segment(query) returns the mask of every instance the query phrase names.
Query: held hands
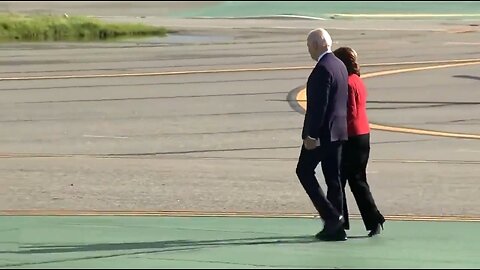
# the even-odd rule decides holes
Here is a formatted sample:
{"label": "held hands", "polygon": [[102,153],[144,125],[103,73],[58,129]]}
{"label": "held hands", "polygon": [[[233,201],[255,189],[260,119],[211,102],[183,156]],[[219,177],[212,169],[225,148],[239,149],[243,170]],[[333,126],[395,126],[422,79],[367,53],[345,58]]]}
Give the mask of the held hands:
{"label": "held hands", "polygon": [[304,147],[308,150],[312,150],[319,146],[320,146],[319,140],[311,137],[309,136],[307,136],[303,141]]}

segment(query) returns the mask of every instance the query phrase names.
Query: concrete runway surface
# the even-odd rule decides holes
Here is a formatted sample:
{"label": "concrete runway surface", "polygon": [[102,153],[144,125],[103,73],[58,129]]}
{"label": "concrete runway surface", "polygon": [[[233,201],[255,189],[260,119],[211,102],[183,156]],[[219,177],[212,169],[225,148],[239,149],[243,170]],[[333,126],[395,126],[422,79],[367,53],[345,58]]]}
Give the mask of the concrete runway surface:
{"label": "concrete runway surface", "polygon": [[[324,27],[331,33],[336,46],[352,46],[359,53],[364,73],[385,70],[435,65],[435,63],[384,65],[390,63],[479,59],[479,28],[468,22],[450,21],[337,20],[323,21],[301,20],[198,20],[165,17],[160,11],[184,6],[157,3],[157,11],[144,2],[131,9],[120,7],[129,3],[92,4],[82,4],[81,13],[104,16],[113,21],[143,21],[168,27],[179,32],[165,39],[152,39],[99,43],[30,43],[1,45],[0,80],[0,210],[42,210],[71,209],[85,210],[238,211],[292,213],[313,213],[313,208],[295,176],[295,167],[301,144],[300,135],[303,115],[293,109],[287,99],[292,90],[304,84],[313,64],[306,49],[305,36],[311,28]],[[380,210],[387,215],[459,215],[480,216],[478,184],[480,172],[480,143],[478,139],[461,139],[373,130],[372,135],[372,153],[368,170],[370,183]],[[480,65],[476,64],[367,78],[366,82],[369,92],[369,116],[372,123],[410,128],[480,135]],[[27,11],[43,8],[57,12],[72,12],[65,3],[54,6],[34,3]],[[2,2],[2,9],[26,11],[23,3]],[[353,213],[358,213],[351,195],[348,202]],[[119,9],[122,17],[113,17]],[[286,68],[276,70],[262,68]]]}

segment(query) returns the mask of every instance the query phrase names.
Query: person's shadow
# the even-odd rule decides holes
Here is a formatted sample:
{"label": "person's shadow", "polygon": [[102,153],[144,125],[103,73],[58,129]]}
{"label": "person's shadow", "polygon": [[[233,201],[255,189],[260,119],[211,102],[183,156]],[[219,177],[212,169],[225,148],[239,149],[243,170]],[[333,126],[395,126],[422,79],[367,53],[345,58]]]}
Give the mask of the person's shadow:
{"label": "person's shadow", "polygon": [[[175,240],[148,242],[114,243],[86,244],[58,245],[27,245],[21,246],[19,251],[0,251],[0,254],[19,254],[26,255],[89,252],[94,254],[85,256],[73,258],[70,256],[43,261],[8,263],[0,266],[1,267],[20,267],[33,266],[41,264],[68,262],[83,260],[112,258],[122,256],[155,254],[167,252],[184,251],[198,250],[208,248],[221,247],[261,245],[307,244],[322,243],[313,236],[273,237],[244,238],[232,239],[202,240],[195,241],[193,240]],[[349,239],[355,239],[368,238],[368,236],[349,236]],[[115,253],[102,253],[96,253],[104,251],[112,251]]]}
{"label": "person's shadow", "polygon": [[[144,242],[118,243],[85,244],[67,245],[32,245],[20,246],[24,250],[8,252],[0,252],[1,253],[28,254],[62,253],[79,252],[115,251],[140,250],[151,250],[154,252],[164,252],[169,251],[195,249],[226,246],[237,246],[260,245],[295,244],[322,243],[311,235],[307,236],[275,237],[242,238],[232,239],[204,240],[172,240],[166,241]],[[349,236],[349,239],[355,239],[368,238],[368,236]]]}

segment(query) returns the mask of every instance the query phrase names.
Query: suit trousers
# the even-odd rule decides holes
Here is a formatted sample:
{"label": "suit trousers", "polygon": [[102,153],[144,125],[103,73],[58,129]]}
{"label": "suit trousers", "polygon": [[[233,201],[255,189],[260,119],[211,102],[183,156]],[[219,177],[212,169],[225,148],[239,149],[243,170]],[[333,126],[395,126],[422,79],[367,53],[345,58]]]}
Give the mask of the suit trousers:
{"label": "suit trousers", "polygon": [[364,223],[367,230],[373,230],[377,225],[380,218],[380,214],[378,210],[368,184],[367,181],[366,171],[370,150],[370,135],[368,134],[349,137],[349,140],[344,145],[342,153],[342,172],[341,174],[344,204],[343,213],[345,220],[345,229],[349,229],[348,208],[346,201],[345,190],[347,181],[356,201]]}
{"label": "suit trousers", "polygon": [[[323,144],[315,149],[311,150],[307,150],[302,144],[302,146],[296,170],[296,173],[300,182],[311,200],[314,206],[324,221],[336,219],[343,213],[343,204],[344,202],[341,181],[340,172],[342,148],[343,141],[336,141]],[[320,162],[327,187],[327,195],[326,197],[315,175],[315,170]]]}

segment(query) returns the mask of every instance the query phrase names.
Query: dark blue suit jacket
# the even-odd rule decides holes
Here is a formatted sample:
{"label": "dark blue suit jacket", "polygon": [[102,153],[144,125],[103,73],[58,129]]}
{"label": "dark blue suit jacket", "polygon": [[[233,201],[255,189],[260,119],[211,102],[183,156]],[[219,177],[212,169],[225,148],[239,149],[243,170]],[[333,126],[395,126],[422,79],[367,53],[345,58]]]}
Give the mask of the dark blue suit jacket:
{"label": "dark blue suit jacket", "polygon": [[307,105],[302,135],[303,140],[308,136],[315,138],[320,138],[321,144],[337,141],[343,141],[348,139],[347,120],[348,81],[348,73],[346,68],[342,61],[337,58],[333,53],[327,53],[319,61],[308,78],[306,90],[307,100]]}

